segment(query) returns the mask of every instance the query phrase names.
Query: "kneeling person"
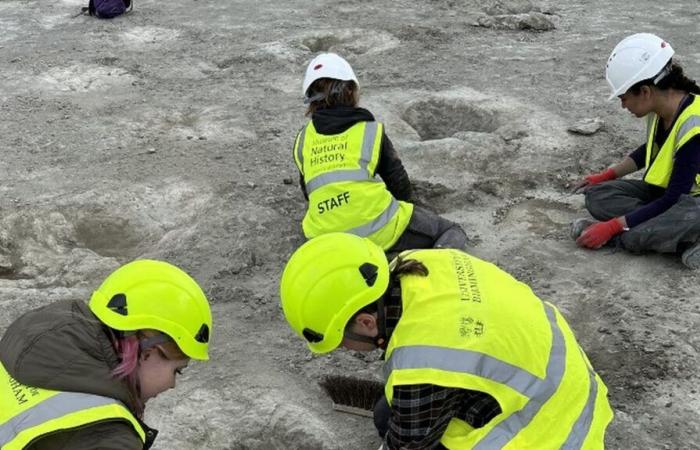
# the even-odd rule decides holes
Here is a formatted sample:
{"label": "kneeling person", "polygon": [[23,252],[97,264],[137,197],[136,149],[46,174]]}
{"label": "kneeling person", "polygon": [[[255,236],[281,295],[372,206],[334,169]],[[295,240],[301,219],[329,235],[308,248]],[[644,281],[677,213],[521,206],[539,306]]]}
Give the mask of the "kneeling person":
{"label": "kneeling person", "polygon": [[605,429],[613,417],[607,398],[607,388],[591,366],[564,318],[554,306],[537,298],[531,289],[494,265],[454,249],[430,249],[405,252],[389,264],[381,248],[366,239],[343,233],[330,233],[311,240],[292,254],[281,279],[281,301],[287,322],[314,353],[327,353],[339,347],[362,351],[385,349],[385,396],[390,409],[388,424],[375,416],[386,449],[410,448],[415,449],[549,449],[568,448],[603,449]]}
{"label": "kneeling person", "polygon": [[459,225],[411,203],[411,184],[399,157],[380,122],[367,110],[359,107],[359,83],[349,63],[336,54],[324,53],[313,59],[308,66],[303,84],[303,90],[311,119],[300,131],[295,141],[294,158],[300,173],[301,188],[309,203],[302,225],[305,236],[309,239],[330,232],[345,232],[368,238],[388,252],[397,253],[403,250],[417,248],[444,247],[465,249],[466,235]]}

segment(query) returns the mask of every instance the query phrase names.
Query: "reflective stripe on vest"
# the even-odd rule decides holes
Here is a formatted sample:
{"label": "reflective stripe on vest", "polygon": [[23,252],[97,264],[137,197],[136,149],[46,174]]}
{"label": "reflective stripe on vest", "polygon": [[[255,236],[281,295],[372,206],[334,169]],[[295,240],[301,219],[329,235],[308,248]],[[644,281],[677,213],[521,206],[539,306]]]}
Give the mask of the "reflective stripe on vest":
{"label": "reflective stripe on vest", "polygon": [[21,450],[37,439],[57,431],[71,429],[108,420],[122,420],[130,424],[142,442],[146,443],[146,432],[138,421],[123,403],[113,398],[86,393],[64,392],[26,386],[14,380],[0,363],[0,449],[5,450]]}
{"label": "reflective stripe on vest", "polygon": [[297,153],[297,157],[298,163],[300,168],[303,168],[303,160],[304,162],[303,151],[304,143],[306,131],[308,125],[303,127],[300,133],[298,138]]}
{"label": "reflective stripe on vest", "polygon": [[552,345],[546,370],[546,376],[544,380],[536,378],[536,382],[532,385],[528,403],[521,410],[514,413],[491,430],[474,448],[481,450],[499,448],[505,445],[527,426],[532,419],[540,410],[542,406],[555,392],[562,380],[565,367],[566,350],[563,337],[560,329],[556,322],[555,312],[551,306],[545,305],[546,314],[549,321],[552,333]]}
{"label": "reflective stripe on vest", "polygon": [[399,203],[392,197],[389,205],[376,219],[364,225],[347,230],[345,232],[362,237],[367,237],[380,230],[390,222],[399,209]]}
{"label": "reflective stripe on vest", "polygon": [[403,252],[401,258],[419,260],[430,271],[426,277],[409,276],[401,278],[403,313],[388,343],[385,367],[385,395],[391,405],[395,386],[427,384],[485,392],[500,404],[501,413],[482,427],[476,428],[456,417],[451,420],[441,438],[441,444],[452,450],[478,449],[482,450],[531,448],[602,449],[605,430],[612,417],[605,385],[594,371],[565,320],[552,305],[538,299],[530,289],[493,265],[458,251],[433,249]]}
{"label": "reflective stripe on vest", "polygon": [[[438,347],[418,346],[400,347],[394,350],[384,369],[387,380],[393,370],[404,369],[428,368],[467,373],[491,380],[506,385],[530,399],[524,408],[514,413],[491,430],[474,448],[482,450],[501,448],[526,426],[539,411],[542,406],[554,393],[562,380],[565,368],[566,350],[561,330],[557,324],[553,308],[546,304],[546,313],[551,327],[553,339],[545,379],[541,379],[517,367],[484,354],[471,351]],[[580,448],[592,421],[593,406],[597,395],[597,383],[593,374],[589,369],[590,386],[587,403],[571,431],[563,448],[570,449]]]}
{"label": "reflective stripe on vest", "polygon": [[[684,121],[682,126],[679,128],[676,139],[676,143],[683,142],[686,135],[691,132],[692,128],[700,127],[700,115],[696,115],[690,117]],[[675,149],[678,150],[678,147]]]}
{"label": "reflective stripe on vest", "polygon": [[312,121],[305,125],[298,134],[293,155],[297,166],[303,178],[309,203],[302,225],[306,237],[310,238],[330,232],[345,232],[368,238],[386,250],[392,246],[403,233],[411,217],[413,205],[395,199],[381,178],[374,176],[380,155],[383,130],[381,122],[369,121],[360,121],[341,133],[330,135],[317,133]]}
{"label": "reflective stripe on vest", "polygon": [[88,394],[69,392],[62,392],[45,400],[33,407],[13,417],[8,421],[0,425],[0,447],[4,447],[19,434],[31,428],[66,415],[88,409],[108,405],[113,405],[124,406],[122,403],[112,398]]}
{"label": "reflective stripe on vest", "polygon": [[[306,182],[307,193],[310,194],[317,189],[331,183],[347,181],[381,181],[375,179],[373,175],[369,173],[368,167],[372,158],[373,148],[377,130],[377,122],[367,122],[365,126],[360,161],[359,160],[360,169],[354,170],[341,170],[323,173]],[[299,149],[299,159],[303,164],[303,141],[300,142]],[[304,138],[306,126],[304,130],[300,140]]]}
{"label": "reflective stripe on vest", "polygon": [[[654,138],[659,125],[659,117],[652,113],[647,120],[647,141],[645,159],[646,170],[643,179],[647,183],[664,188],[668,187],[676,153],[688,140],[700,134],[700,98],[693,94],[693,102],[681,112],[660,149]],[[700,194],[700,174],[696,174],[695,183],[691,191],[692,196]]]}
{"label": "reflective stripe on vest", "polygon": [[[598,384],[593,370],[589,367],[588,371],[589,379],[589,389],[587,402],[582,412],[579,416],[562,448],[568,450],[577,450],[581,448],[592,424],[594,408],[598,392]],[[582,358],[586,359],[581,349]]]}

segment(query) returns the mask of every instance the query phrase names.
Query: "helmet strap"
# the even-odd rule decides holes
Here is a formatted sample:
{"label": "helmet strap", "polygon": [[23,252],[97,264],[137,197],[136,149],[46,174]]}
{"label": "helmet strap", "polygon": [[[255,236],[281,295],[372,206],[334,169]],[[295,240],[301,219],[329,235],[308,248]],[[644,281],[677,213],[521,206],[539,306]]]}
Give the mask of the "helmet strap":
{"label": "helmet strap", "polygon": [[360,342],[369,343],[383,350],[386,350],[387,340],[386,323],[385,304],[384,299],[386,294],[377,301],[377,324],[378,332],[377,336],[373,337],[358,334],[348,330],[344,330],[344,336],[350,339]]}
{"label": "helmet strap", "polygon": [[669,62],[662,70],[653,80],[653,84],[656,85],[671,72],[671,63]]}
{"label": "helmet strap", "polygon": [[322,100],[325,98],[325,94],[321,92],[317,92],[311,95],[307,95],[304,99],[303,103],[306,105],[310,104],[316,101]]}
{"label": "helmet strap", "polygon": [[388,341],[387,336],[386,322],[385,303],[385,297],[391,291],[387,289],[387,291],[377,302],[377,315],[378,335],[374,338],[376,346],[384,351],[386,349]]}
{"label": "helmet strap", "polygon": [[348,330],[346,330],[343,335],[346,337],[355,341],[373,344],[373,345],[377,346],[376,340],[377,339],[372,337],[358,334]]}
{"label": "helmet strap", "polygon": [[164,344],[173,341],[170,337],[164,334],[160,334],[153,336],[149,337],[139,340],[140,351],[144,351],[155,346]]}

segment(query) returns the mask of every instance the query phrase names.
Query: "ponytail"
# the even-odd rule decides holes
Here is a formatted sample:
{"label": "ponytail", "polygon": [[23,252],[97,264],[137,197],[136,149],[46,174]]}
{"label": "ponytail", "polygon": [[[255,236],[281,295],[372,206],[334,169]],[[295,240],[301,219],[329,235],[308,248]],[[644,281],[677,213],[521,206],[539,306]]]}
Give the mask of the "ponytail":
{"label": "ponytail", "polygon": [[657,87],[662,90],[673,89],[700,95],[700,88],[695,80],[689,78],[685,75],[682,67],[678,63],[671,62],[670,71],[668,75],[663,78],[657,83]]}
{"label": "ponytail", "polygon": [[664,90],[673,89],[690,93],[700,95],[700,88],[695,80],[688,78],[685,74],[681,66],[671,60],[667,66],[662,70],[669,72],[655,84],[654,81],[655,77],[638,82],[629,89],[633,94],[637,95],[640,91],[642,86],[655,86],[662,91]]}
{"label": "ponytail", "polygon": [[391,273],[391,277],[399,277],[402,275],[411,275],[428,276],[429,272],[426,266],[421,262],[417,260],[413,259],[402,259],[400,255],[396,259],[395,266]]}

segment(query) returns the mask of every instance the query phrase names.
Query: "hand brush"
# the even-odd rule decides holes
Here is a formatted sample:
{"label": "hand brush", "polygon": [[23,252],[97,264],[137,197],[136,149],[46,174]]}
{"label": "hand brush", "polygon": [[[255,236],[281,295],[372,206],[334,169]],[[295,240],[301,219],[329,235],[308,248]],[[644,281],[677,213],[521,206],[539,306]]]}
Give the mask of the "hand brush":
{"label": "hand brush", "polygon": [[376,381],[344,376],[325,376],[319,384],[326,392],[333,402],[333,409],[339,411],[358,415],[366,417],[373,417],[373,413],[375,404],[384,393],[384,388],[383,383]]}

